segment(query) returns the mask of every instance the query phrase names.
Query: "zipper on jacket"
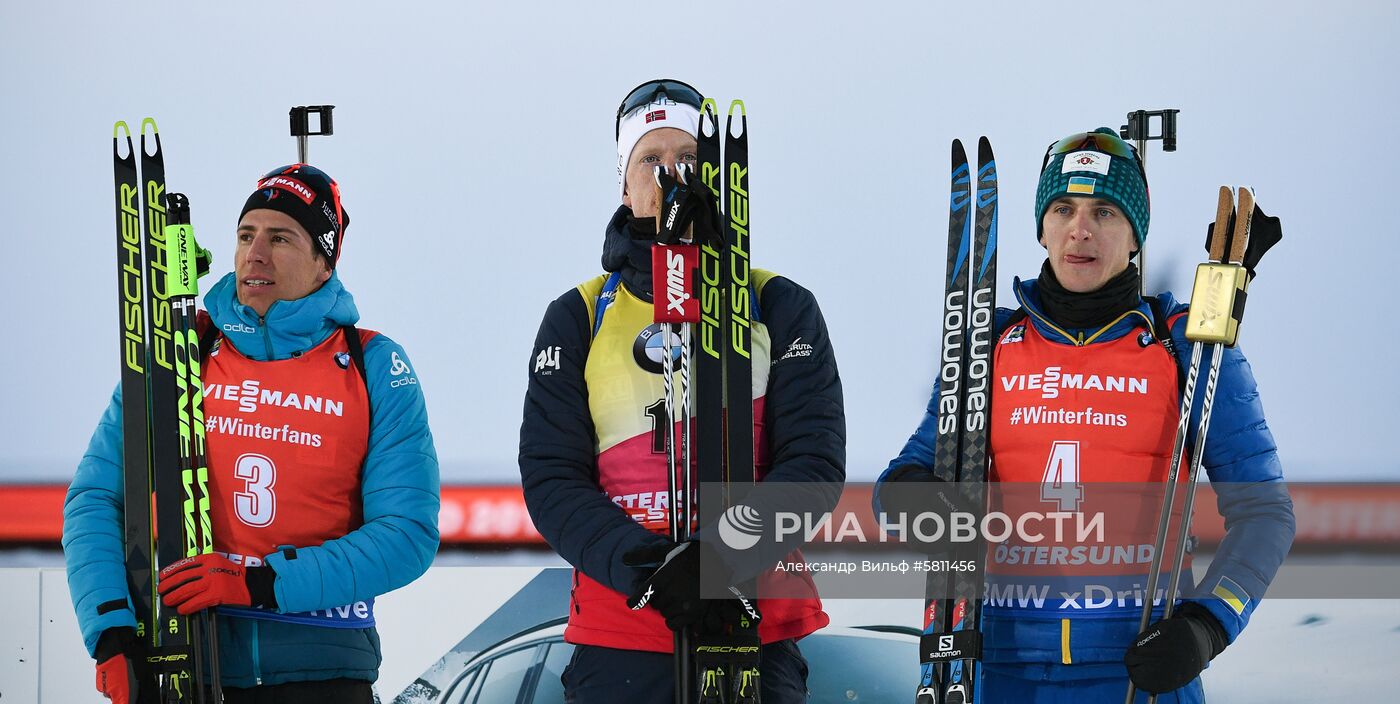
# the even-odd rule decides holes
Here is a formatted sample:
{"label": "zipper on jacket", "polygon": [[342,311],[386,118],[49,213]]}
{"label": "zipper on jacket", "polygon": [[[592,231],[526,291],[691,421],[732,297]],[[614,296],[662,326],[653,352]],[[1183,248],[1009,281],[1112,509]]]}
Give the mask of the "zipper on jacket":
{"label": "zipper on jacket", "polygon": [[251,648],[253,675],[255,682],[255,686],[261,686],[262,682],[260,668],[260,655],[259,648],[260,632],[258,619],[247,619],[252,625],[252,631]]}
{"label": "zipper on jacket", "polygon": [[270,361],[274,359],[272,342],[270,336],[270,331],[265,321],[265,316],[259,316],[258,320],[259,326],[262,331],[266,349],[267,360]]}

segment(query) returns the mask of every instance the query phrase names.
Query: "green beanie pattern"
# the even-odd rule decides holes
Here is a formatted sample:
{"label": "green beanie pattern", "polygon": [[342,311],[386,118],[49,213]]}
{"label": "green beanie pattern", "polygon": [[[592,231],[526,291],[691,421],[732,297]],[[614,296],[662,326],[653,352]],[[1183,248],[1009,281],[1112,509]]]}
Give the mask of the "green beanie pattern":
{"label": "green beanie pattern", "polygon": [[[1040,175],[1035,202],[1037,240],[1041,235],[1043,216],[1053,201],[1064,196],[1094,197],[1110,201],[1123,211],[1131,225],[1139,247],[1145,242],[1149,224],[1150,204],[1147,187],[1135,157],[1111,154],[1106,149],[1122,152],[1128,147],[1110,128],[1102,127],[1093,132],[1085,134],[1080,145],[1070,144],[1073,148],[1051,156]],[[1110,140],[1116,144],[1106,147]]]}

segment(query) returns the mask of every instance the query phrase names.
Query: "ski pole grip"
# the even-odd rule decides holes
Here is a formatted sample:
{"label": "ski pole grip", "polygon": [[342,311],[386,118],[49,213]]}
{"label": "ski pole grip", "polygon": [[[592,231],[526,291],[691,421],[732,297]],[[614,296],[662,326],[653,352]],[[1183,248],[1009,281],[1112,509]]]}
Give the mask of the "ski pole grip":
{"label": "ski pole grip", "polygon": [[168,193],[166,197],[167,211],[167,223],[164,229],[165,247],[167,267],[166,273],[168,294],[172,297],[183,296],[193,296],[198,294],[198,257],[199,251],[190,222],[190,209],[188,197],[180,193]]}
{"label": "ski pole grip", "polygon": [[699,258],[698,247],[694,245],[663,245],[657,244],[652,246],[652,255],[654,323],[675,323],[700,322],[700,302],[693,293],[695,289],[695,274]]}
{"label": "ski pole grip", "polygon": [[184,225],[190,223],[190,210],[189,199],[185,194],[174,192],[170,192],[166,194],[167,219],[167,225]]}
{"label": "ski pole grip", "polygon": [[1244,267],[1236,264],[1205,263],[1198,265],[1192,293],[1187,322],[1186,337],[1194,342],[1219,343],[1232,347],[1237,343],[1239,325],[1242,320],[1248,285],[1248,272]]}

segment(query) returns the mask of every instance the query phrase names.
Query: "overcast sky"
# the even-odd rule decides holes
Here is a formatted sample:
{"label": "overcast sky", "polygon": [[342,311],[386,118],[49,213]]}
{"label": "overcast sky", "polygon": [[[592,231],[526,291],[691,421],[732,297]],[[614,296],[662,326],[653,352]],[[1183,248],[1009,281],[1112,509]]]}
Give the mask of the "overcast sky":
{"label": "overcast sky", "polygon": [[1034,275],[1045,255],[1034,239],[1033,190],[1045,144],[1072,132],[1120,124],[1130,109],[1180,108],[1179,151],[1147,154],[1153,208],[1149,239],[1149,283],[1185,297],[1220,184],[1252,184],[1264,209],[1283,218],[1285,240],[1262,263],[1242,335],[1289,478],[1400,477],[1392,441],[1400,386],[1391,355],[1398,340],[1386,301],[1397,250],[1399,7],[1393,2],[1120,3],[1113,6],[981,2],[441,3],[42,3],[0,2],[0,93],[8,128],[0,179],[6,212],[7,274],[0,280],[10,337],[0,350],[0,480],[67,481],[118,378],[110,139],[113,121],[157,117],[165,147],[168,187],[191,196],[196,232],[223,274],[231,264],[236,215],[258,175],[296,159],[285,116],[290,105],[335,103],[335,136],[312,140],[310,160],[337,177],[352,220],[339,273],[362,311],[362,326],[383,331],[405,346],[424,388],[446,482],[514,481],[518,429],[533,337],[547,302],[597,272],[604,223],[617,205],[612,115],[622,96],[639,81],[677,77],[722,100],[744,98],[750,114],[753,260],[813,290],[827,315],[846,391],[850,479],[872,480],[919,421],[932,379],[946,221],[948,141],[990,136],[998,157],[1001,191],[1000,302],[1009,301],[1012,275]]}

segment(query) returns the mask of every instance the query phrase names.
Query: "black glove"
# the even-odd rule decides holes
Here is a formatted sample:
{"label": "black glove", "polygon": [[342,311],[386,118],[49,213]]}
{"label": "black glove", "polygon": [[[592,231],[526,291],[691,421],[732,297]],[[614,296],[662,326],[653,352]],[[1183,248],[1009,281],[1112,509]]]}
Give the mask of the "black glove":
{"label": "black glove", "polygon": [[1156,622],[1136,637],[1132,646],[1128,648],[1124,660],[1131,680],[1138,688],[1151,693],[1165,693],[1181,688],[1195,679],[1212,659],[1225,649],[1228,641],[1224,628],[1209,610],[1197,603],[1185,602],[1169,618]]}
{"label": "black glove", "polygon": [[[882,507],[890,523],[902,523],[906,529],[906,540],[912,544],[921,546],[930,552],[944,553],[954,545],[945,539],[936,544],[919,543],[914,536],[913,522],[919,513],[933,513],[942,517],[944,526],[951,526],[951,513],[968,513],[980,518],[982,512],[975,505],[974,499],[966,494],[966,486],[940,479],[924,466],[909,464],[892,469],[882,483],[881,496]],[[924,530],[932,530],[931,525]]]}
{"label": "black glove", "polygon": [[[636,585],[628,601],[629,608],[639,610],[649,605],[661,612],[671,630],[678,631],[691,627],[700,627],[712,620],[722,623],[725,613],[717,603],[732,600],[705,600],[700,597],[700,579],[701,551],[710,552],[711,548],[700,541],[690,540],[679,544],[668,542],[651,544],[628,551],[623,557],[624,565],[654,570]],[[707,565],[720,565],[718,556],[710,554],[705,561]]]}
{"label": "black glove", "polygon": [[155,686],[145,656],[145,648],[137,637],[134,629],[127,626],[108,628],[100,636],[95,650],[96,668],[96,690],[115,704],[133,704],[138,701],[141,691]]}
{"label": "black glove", "polygon": [[686,164],[677,164],[674,174],[661,165],[654,167],[654,175],[661,194],[657,219],[658,234],[657,242],[663,244],[673,244],[679,241],[689,227],[693,226],[692,242],[696,244],[720,242],[717,223],[717,207],[711,190],[697,178],[693,166]]}

